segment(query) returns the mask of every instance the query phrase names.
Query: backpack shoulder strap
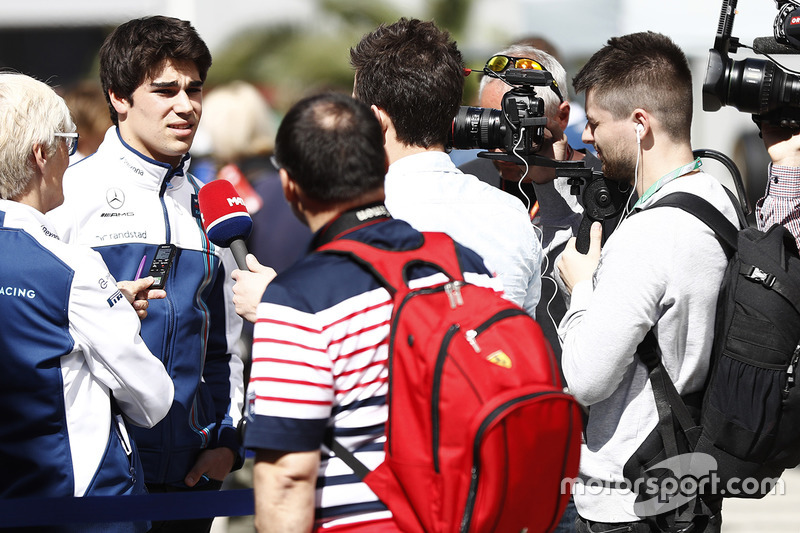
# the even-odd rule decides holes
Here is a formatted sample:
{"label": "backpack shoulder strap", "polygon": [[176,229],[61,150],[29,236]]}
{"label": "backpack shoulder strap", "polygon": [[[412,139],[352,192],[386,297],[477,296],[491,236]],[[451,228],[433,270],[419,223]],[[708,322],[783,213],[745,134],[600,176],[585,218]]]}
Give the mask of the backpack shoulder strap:
{"label": "backpack shoulder strap", "polygon": [[355,454],[351,452],[346,448],[337,439],[332,439],[330,448],[347,466],[351,468],[356,476],[363,481],[371,471],[371,470],[358,459],[356,458]]}
{"label": "backpack shoulder strap", "polygon": [[729,254],[736,250],[738,246],[737,234],[739,230],[722,213],[706,200],[694,194],[683,192],[677,192],[666,195],[646,209],[663,206],[675,207],[683,210],[691,214],[706,224],[721,239],[726,250]]}
{"label": "backpack shoulder strap", "polygon": [[[729,255],[738,249],[738,230],[715,208],[703,198],[689,193],[677,192],[665,196],[648,208],[663,206],[677,207],[692,214],[709,226],[722,240]],[[778,279],[774,273],[766,273],[756,266],[742,261],[740,267],[740,274],[752,281],[760,282],[766,287],[778,293],[796,308],[800,310],[800,293],[793,285],[785,283]],[[769,231],[778,231],[782,233],[782,237],[787,238],[787,242],[793,249],[794,239],[783,229],[779,228]]]}
{"label": "backpack shoulder strap", "polygon": [[350,257],[372,273],[393,294],[409,292],[408,281],[409,283],[408,271],[412,266],[427,265],[441,272],[454,281],[464,281],[461,263],[454,241],[447,234],[435,232],[423,232],[420,247],[404,250],[390,250],[378,248],[362,242],[349,239],[337,239],[320,247],[317,251],[342,254]]}
{"label": "backpack shoulder strap", "polygon": [[659,425],[663,428],[662,435],[665,441],[665,448],[671,457],[678,454],[678,449],[674,433],[673,417],[677,420],[678,426],[686,436],[688,442],[694,445],[690,430],[696,425],[687,407],[668,374],[658,351],[658,343],[651,328],[637,348],[637,353],[642,361],[647,366],[659,417]]}
{"label": "backpack shoulder strap", "polygon": [[[658,343],[651,328],[637,348],[637,353],[648,368],[648,375],[651,385],[658,416],[657,428],[662,440],[663,448],[667,458],[677,457],[683,452],[678,443],[678,435],[682,436],[690,452],[694,451],[699,437],[698,426],[688,409],[684,400],[678,392],[666,369],[658,352]],[[693,522],[698,515],[697,504],[700,504],[700,510],[705,509],[705,504],[696,493],[688,505],[673,517],[675,524],[684,527]],[[707,514],[701,510],[699,514]]]}
{"label": "backpack shoulder strap", "polygon": [[[440,271],[454,281],[464,281],[463,272],[455,243],[447,234],[435,232],[422,232],[422,241],[419,247],[405,250],[390,250],[378,248],[362,242],[349,239],[337,239],[317,248],[318,252],[339,254],[348,256],[374,275],[392,295],[396,301],[409,292],[408,281],[408,269],[416,265],[428,265]],[[362,480],[372,471],[336,439],[331,437],[329,449],[338,457]]]}

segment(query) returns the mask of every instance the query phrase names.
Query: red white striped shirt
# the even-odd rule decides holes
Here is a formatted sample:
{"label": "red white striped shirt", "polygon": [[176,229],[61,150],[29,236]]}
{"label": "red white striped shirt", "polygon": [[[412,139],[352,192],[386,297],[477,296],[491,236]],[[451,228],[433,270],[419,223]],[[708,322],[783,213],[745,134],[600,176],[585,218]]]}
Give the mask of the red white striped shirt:
{"label": "red white striped shirt", "polygon": [[765,194],[757,203],[757,225],[760,230],[766,230],[774,224],[780,224],[786,227],[795,238],[798,248],[800,248],[800,167],[790,167],[770,164],[769,171],[769,178]]}

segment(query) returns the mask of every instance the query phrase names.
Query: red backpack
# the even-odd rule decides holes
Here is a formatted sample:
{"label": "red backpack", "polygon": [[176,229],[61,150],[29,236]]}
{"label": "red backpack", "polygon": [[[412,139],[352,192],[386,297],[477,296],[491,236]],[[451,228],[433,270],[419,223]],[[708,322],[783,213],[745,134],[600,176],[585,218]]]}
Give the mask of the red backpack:
{"label": "red backpack", "polygon": [[[449,532],[546,532],[556,527],[569,499],[569,479],[577,476],[582,424],[581,412],[575,399],[564,390],[553,354],[537,323],[520,308],[490,289],[465,283],[453,240],[443,233],[424,233],[424,243],[420,248],[396,252],[379,249],[357,241],[340,239],[322,246],[319,251],[346,253],[374,274],[394,298],[389,351],[389,413],[386,428],[385,461],[372,472],[335,440],[331,449],[363,479],[392,512],[399,527],[406,532],[444,533]],[[407,286],[407,270],[416,263],[435,267],[451,278],[448,283],[412,290]]]}

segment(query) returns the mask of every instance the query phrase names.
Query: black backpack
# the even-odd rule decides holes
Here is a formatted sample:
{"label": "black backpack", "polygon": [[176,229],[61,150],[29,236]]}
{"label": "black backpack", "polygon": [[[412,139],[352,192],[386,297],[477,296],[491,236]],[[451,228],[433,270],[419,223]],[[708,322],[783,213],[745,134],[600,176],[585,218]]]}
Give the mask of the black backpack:
{"label": "black backpack", "polygon": [[[796,386],[798,357],[800,353],[800,260],[794,238],[783,226],[774,225],[765,232],[749,227],[739,230],[706,200],[688,193],[673,193],[654,203],[652,207],[668,206],[680,208],[706,223],[717,235],[729,258],[718,298],[711,365],[702,397],[680,398],[660,359],[654,335],[650,331],[637,352],[647,366],[659,414],[659,425],[625,465],[624,474],[629,483],[648,481],[661,488],[661,500],[667,512],[658,519],[660,528],[676,530],[699,515],[714,514],[721,504],[721,497],[761,498],[772,490],[784,469],[800,465],[800,387]],[[651,502],[653,493],[638,492],[637,504]],[[664,491],[680,497],[671,503]]]}

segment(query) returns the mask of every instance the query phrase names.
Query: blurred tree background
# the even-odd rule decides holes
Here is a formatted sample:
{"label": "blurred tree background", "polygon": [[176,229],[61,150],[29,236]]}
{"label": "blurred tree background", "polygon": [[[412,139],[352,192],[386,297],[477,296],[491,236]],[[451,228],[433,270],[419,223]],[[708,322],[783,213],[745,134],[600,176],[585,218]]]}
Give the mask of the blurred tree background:
{"label": "blurred tree background", "polygon": [[[402,13],[392,4],[379,0],[318,0],[318,17],[325,20],[325,24],[315,26],[311,23],[283,24],[251,28],[233,39],[222,50],[215,53],[207,84],[209,91],[216,85],[235,80],[245,80],[260,87],[275,110],[281,113],[303,96],[323,90],[337,90],[349,93],[352,89],[353,73],[349,63],[349,49],[360,40],[362,36],[382,23],[391,23],[408,13]],[[424,12],[412,16],[425,20],[434,20],[440,28],[448,30],[457,42],[463,34],[472,0],[431,0],[424,6]],[[478,83],[468,83],[464,100],[468,102]]]}

